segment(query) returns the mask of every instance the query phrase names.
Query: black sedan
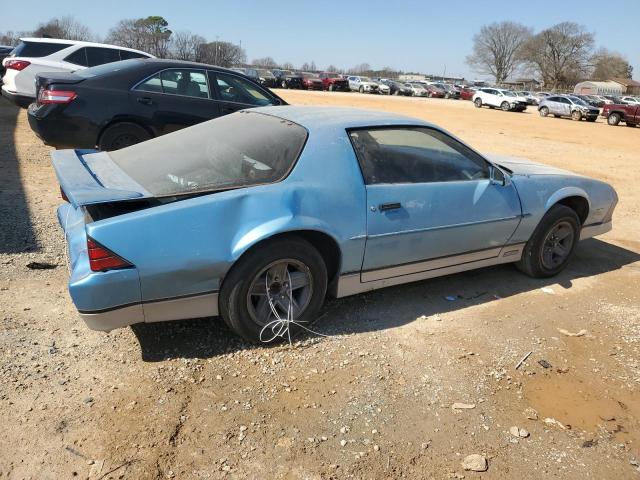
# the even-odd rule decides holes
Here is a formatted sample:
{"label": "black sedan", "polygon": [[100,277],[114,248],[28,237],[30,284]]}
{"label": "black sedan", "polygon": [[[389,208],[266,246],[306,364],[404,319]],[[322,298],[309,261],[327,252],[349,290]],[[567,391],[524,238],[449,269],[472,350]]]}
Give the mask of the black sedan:
{"label": "black sedan", "polygon": [[37,101],[29,106],[28,115],[31,128],[46,144],[60,148],[93,148],[97,146],[100,150],[115,150],[192,125],[246,108],[271,105],[283,105],[287,103],[254,80],[231,70],[197,63],[155,59],[131,59],[90,68],[71,73],[42,73],[37,76]]}
{"label": "black sedan", "polygon": [[411,96],[413,95],[413,90],[401,83],[391,80],[386,79],[379,81],[382,83],[390,87],[390,95],[394,95]]}
{"label": "black sedan", "polygon": [[273,75],[275,76],[277,80],[278,86],[282,88],[295,89],[304,89],[303,78],[303,74],[286,70],[274,69],[276,70],[272,70]]}

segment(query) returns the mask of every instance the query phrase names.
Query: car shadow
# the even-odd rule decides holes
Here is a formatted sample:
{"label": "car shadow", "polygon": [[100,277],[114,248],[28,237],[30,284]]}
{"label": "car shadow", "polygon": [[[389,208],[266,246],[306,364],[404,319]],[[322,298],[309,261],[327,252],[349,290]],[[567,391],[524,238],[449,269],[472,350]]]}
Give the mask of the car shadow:
{"label": "car shadow", "polygon": [[[446,313],[494,301],[547,286],[557,284],[566,289],[571,289],[575,280],[616,270],[640,260],[640,254],[594,238],[581,242],[572,263],[558,276],[547,279],[534,279],[520,273],[511,265],[505,265],[471,271],[384,289],[340,299],[331,299],[326,302],[319,320],[312,328],[323,335],[337,336],[384,330],[408,324],[421,316],[429,316]],[[184,321],[166,322],[151,324],[138,324],[131,327],[139,342],[143,361],[154,362],[177,358],[209,358],[238,351],[258,347],[244,342],[229,330],[219,317]],[[313,337],[313,334],[305,334],[298,339]]]}
{"label": "car shadow", "polygon": [[17,253],[36,250],[38,245],[30,214],[23,180],[20,171],[20,167],[15,145],[15,134],[17,122],[21,109],[6,101],[3,97],[0,101],[0,254]]}

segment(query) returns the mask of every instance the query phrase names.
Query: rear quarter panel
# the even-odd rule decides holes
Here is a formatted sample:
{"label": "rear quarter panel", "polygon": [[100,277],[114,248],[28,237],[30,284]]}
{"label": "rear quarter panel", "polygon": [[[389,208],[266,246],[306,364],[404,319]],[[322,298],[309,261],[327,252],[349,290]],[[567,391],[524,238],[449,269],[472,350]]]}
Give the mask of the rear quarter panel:
{"label": "rear quarter panel", "polygon": [[341,248],[340,273],[360,271],[363,257],[366,229],[366,202],[364,185],[352,147],[344,131],[328,131],[321,135],[311,134],[301,156],[289,177],[279,183],[210,194],[112,218],[87,225],[88,234],[135,265],[139,273],[143,301],[218,290],[225,275],[242,254],[258,242],[280,233],[298,230],[316,230],[330,235]]}

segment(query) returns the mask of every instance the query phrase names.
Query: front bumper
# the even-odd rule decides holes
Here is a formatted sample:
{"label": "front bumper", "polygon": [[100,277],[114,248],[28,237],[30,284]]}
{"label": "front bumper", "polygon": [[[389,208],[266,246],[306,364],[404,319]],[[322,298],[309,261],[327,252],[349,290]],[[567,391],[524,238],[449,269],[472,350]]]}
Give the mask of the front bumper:
{"label": "front bumper", "polygon": [[2,90],[2,96],[4,97],[12,103],[20,107],[25,108],[35,101],[35,97],[21,95],[15,92],[9,92],[3,85]]}

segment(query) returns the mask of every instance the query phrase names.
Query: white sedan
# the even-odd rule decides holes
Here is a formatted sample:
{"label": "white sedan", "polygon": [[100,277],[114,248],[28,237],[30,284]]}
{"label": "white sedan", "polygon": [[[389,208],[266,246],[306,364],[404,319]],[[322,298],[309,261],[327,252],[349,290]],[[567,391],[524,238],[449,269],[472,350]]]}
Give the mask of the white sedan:
{"label": "white sedan", "polygon": [[479,88],[472,97],[475,107],[479,108],[486,105],[490,108],[499,108],[504,111],[524,111],[527,107],[527,102],[526,98],[519,96],[513,91],[495,88]]}

